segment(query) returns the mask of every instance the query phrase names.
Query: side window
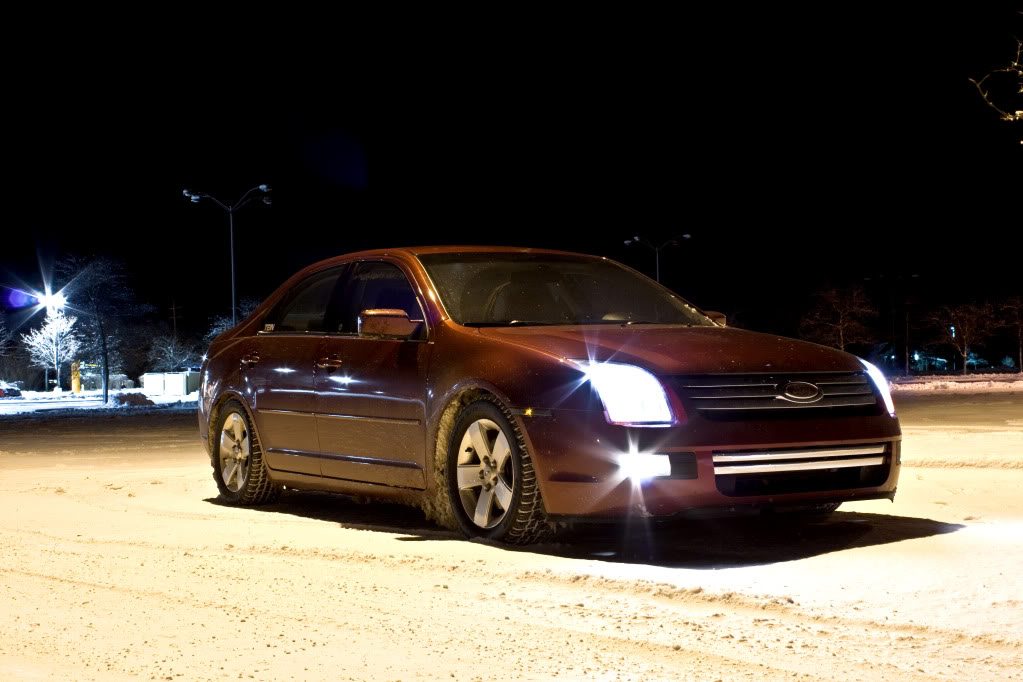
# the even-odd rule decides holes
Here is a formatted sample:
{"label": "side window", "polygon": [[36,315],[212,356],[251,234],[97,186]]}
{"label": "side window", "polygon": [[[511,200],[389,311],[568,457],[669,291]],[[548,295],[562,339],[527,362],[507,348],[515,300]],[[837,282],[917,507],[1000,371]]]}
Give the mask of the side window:
{"label": "side window", "polygon": [[314,274],[298,284],[287,294],[268,317],[266,322],[274,324],[272,331],[277,332],[319,333],[325,332],[325,315],[328,303],[337,286],[345,267],[338,267]]}
{"label": "side window", "polygon": [[[336,321],[336,331],[346,334],[358,334],[357,318],[361,311],[368,309],[400,309],[406,312],[410,320],[421,321],[425,318],[422,309],[411,285],[402,270],[391,263],[381,262],[359,262],[353,266],[346,284],[332,303],[327,317],[330,322]],[[425,324],[420,329],[420,338],[425,338]]]}

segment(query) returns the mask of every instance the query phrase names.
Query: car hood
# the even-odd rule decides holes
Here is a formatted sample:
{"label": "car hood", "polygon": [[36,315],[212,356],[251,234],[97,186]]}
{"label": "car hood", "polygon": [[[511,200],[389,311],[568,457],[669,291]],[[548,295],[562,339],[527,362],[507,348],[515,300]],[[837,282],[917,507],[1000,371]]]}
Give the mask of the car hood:
{"label": "car hood", "polygon": [[634,364],[660,375],[691,374],[783,372],[862,371],[863,367],[853,355],[832,348],[780,336],[724,327],[685,327],[658,325],[626,327],[578,326],[548,327],[496,327],[479,329],[484,336],[569,359],[586,359]]}

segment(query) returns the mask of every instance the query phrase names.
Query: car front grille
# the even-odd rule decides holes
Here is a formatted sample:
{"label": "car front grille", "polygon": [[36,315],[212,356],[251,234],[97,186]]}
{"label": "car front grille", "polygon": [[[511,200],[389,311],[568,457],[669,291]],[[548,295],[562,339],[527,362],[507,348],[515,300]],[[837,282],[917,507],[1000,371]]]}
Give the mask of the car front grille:
{"label": "car front grille", "polygon": [[874,444],[769,450],[713,451],[715,478],[718,489],[724,494],[734,496],[779,494],[877,486],[887,480],[891,459],[888,444]]}
{"label": "car front grille", "polygon": [[[756,410],[801,410],[827,408],[859,408],[877,406],[876,398],[869,378],[865,373],[830,372],[824,373],[768,374],[726,374],[675,377],[674,384],[693,408],[704,413],[738,413]],[[785,394],[785,387],[793,383],[813,385],[819,389],[818,394],[810,399],[793,398]]]}

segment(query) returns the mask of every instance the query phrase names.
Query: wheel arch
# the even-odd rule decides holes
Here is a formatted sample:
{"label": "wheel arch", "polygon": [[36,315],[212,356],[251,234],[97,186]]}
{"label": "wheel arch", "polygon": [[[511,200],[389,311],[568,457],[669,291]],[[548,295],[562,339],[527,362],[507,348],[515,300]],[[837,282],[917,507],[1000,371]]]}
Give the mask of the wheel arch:
{"label": "wheel arch", "polygon": [[457,529],[447,492],[447,459],[451,435],[460,412],[467,406],[479,400],[488,400],[495,403],[516,428],[531,456],[535,452],[522,419],[512,409],[513,405],[506,393],[492,383],[479,379],[467,379],[453,386],[436,401],[437,408],[430,417],[427,438],[427,452],[431,454],[426,460],[426,490],[419,505],[427,518],[447,528]]}

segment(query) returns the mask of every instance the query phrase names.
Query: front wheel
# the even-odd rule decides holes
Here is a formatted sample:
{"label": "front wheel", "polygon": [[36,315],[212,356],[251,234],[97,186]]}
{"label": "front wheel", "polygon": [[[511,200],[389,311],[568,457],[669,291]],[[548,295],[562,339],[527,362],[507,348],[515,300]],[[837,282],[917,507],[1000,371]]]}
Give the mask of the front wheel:
{"label": "front wheel", "polygon": [[452,434],[447,463],[448,494],[457,524],[467,537],[481,537],[511,544],[526,544],[536,542],[549,533],[545,510],[530,457],[520,432],[508,410],[492,400],[483,399],[466,406],[459,416]]}
{"label": "front wheel", "polygon": [[280,494],[282,488],[271,481],[263,458],[259,440],[244,408],[239,402],[232,400],[225,404],[218,417],[216,424],[217,439],[214,445],[213,474],[222,498],[228,502],[239,505],[254,505],[275,502]]}

